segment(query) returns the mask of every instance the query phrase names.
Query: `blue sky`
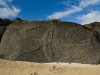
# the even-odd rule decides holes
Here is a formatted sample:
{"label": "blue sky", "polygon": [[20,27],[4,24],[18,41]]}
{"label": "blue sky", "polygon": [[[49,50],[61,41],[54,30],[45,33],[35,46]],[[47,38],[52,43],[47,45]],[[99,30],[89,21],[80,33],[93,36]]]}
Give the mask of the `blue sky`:
{"label": "blue sky", "polygon": [[83,24],[90,23],[95,21],[99,21],[100,23],[100,0],[0,0],[0,17],[3,18],[8,18],[12,19],[18,17],[19,17],[24,20],[46,20],[54,18],[59,18],[63,21],[67,21],[79,23]]}

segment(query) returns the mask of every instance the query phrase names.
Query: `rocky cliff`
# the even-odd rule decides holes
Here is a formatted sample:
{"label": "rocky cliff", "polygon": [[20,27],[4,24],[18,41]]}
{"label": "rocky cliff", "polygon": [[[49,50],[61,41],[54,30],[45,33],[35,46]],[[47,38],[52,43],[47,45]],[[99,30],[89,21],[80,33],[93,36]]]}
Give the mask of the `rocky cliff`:
{"label": "rocky cliff", "polygon": [[[70,22],[51,21],[34,21],[30,22],[26,21],[17,21],[19,22],[14,22],[8,25],[6,30],[4,29],[5,32],[1,32],[3,36],[0,44],[0,58],[4,59],[20,61],[24,61],[37,62],[41,63],[42,62],[70,62],[88,64],[100,64],[100,38],[99,33],[100,28],[94,25],[95,29],[90,28],[89,25],[82,25]],[[1,31],[2,31],[2,27],[0,30]]]}

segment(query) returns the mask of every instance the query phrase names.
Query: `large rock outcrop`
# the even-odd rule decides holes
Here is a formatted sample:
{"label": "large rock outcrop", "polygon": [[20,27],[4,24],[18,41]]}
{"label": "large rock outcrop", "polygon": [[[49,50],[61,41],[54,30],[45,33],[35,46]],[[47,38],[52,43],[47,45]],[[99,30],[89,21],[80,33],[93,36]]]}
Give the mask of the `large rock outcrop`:
{"label": "large rock outcrop", "polygon": [[100,62],[100,44],[98,41],[96,36],[95,35],[95,31],[87,28],[84,26],[79,25],[79,24],[67,22],[54,22],[48,21],[50,22],[44,21],[42,21],[26,22],[23,21],[19,23],[13,23],[8,26],[7,29],[4,34],[2,38],[2,40],[0,46],[0,54],[1,58],[11,60],[32,61],[30,62],[71,62],[87,64],[99,64]]}

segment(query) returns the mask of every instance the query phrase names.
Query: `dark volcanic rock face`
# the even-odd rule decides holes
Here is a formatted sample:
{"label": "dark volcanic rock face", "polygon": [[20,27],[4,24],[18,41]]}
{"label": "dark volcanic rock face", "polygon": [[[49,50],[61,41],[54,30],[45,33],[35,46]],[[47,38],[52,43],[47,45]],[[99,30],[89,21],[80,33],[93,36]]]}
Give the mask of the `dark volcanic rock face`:
{"label": "dark volcanic rock face", "polygon": [[2,22],[2,18],[0,18],[0,22]]}
{"label": "dark volcanic rock face", "polygon": [[7,28],[6,26],[0,26],[0,42],[1,40],[1,39],[3,35]]}
{"label": "dark volcanic rock face", "polygon": [[6,26],[10,24],[11,22],[11,20],[6,18],[3,19],[3,21],[1,17],[0,19],[0,26]]}
{"label": "dark volcanic rock face", "polygon": [[3,36],[0,46],[0,53],[3,59],[14,60],[28,61],[35,62],[71,62],[87,64],[99,64],[100,62],[100,44],[97,40],[96,35],[95,37],[95,32],[92,30],[87,29],[80,25],[74,23],[66,22],[59,22],[55,23],[42,21],[40,22],[24,22],[22,21],[21,23],[17,23],[9,25],[6,31]]}

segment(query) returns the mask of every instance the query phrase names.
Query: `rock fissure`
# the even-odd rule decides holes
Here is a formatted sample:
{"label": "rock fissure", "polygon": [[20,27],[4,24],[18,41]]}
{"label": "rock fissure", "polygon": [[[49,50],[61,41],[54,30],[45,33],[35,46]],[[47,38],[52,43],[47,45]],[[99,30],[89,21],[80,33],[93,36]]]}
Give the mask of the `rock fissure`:
{"label": "rock fissure", "polygon": [[54,29],[55,25],[53,25],[52,32],[51,44],[51,48],[52,56],[52,62],[53,60],[53,55],[54,57],[53,48],[52,50],[53,43],[54,33]]}

